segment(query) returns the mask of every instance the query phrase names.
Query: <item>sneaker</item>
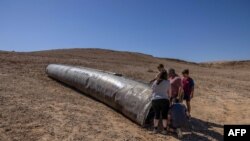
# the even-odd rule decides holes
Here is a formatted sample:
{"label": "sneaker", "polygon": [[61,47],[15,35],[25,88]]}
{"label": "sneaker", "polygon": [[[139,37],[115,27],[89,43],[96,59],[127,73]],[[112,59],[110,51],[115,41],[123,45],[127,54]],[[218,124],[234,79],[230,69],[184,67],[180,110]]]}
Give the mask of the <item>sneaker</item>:
{"label": "sneaker", "polygon": [[167,130],[163,130],[161,133],[164,135],[167,135]]}
{"label": "sneaker", "polygon": [[153,130],[154,135],[155,134],[159,133],[158,132],[158,131],[155,127]]}
{"label": "sneaker", "polygon": [[180,128],[177,128],[176,131],[178,138],[182,138],[183,137],[182,132]]}

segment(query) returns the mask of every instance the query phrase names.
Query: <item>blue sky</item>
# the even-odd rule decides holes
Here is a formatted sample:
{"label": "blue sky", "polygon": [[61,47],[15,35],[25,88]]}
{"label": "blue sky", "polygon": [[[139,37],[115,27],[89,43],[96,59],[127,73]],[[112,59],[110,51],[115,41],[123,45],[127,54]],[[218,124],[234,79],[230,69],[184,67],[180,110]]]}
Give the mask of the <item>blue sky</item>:
{"label": "blue sky", "polygon": [[0,50],[31,51],[44,50],[62,48],[102,48],[116,50],[139,52],[161,57],[175,58],[198,62],[221,60],[235,60],[250,59],[250,0],[0,0]]}

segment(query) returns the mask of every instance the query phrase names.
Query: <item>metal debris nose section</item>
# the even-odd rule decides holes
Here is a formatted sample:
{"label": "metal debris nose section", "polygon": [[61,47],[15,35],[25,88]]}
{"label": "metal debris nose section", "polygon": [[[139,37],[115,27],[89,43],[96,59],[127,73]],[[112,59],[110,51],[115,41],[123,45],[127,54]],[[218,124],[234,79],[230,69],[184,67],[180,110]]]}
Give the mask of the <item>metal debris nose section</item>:
{"label": "metal debris nose section", "polygon": [[72,87],[73,87],[87,95],[96,99],[108,105],[124,115],[135,122],[143,126],[144,125],[148,115],[151,108],[151,95],[152,91],[150,87],[143,83],[133,80],[118,76],[111,73],[106,72],[99,70],[89,68],[81,67],[75,67],[63,65],[55,64],[49,64],[46,69],[46,73],[51,77]]}

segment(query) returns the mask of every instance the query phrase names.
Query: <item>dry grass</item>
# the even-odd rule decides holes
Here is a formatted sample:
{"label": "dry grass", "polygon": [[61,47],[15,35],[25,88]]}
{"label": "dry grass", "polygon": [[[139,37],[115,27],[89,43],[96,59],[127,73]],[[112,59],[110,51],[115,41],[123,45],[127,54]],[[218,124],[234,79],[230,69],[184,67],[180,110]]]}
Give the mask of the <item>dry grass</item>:
{"label": "dry grass", "polygon": [[175,60],[162,59],[143,54],[93,49],[72,49],[70,50],[58,50],[28,53],[0,52],[0,140],[23,140],[27,141],[32,140],[94,140],[162,140],[177,140],[174,135],[165,136],[159,135],[154,135],[149,131],[140,127],[108,107],[86,96],[47,77],[44,71],[45,67],[51,63],[56,63],[90,67],[120,73],[129,77],[147,82],[153,78],[156,73],[155,68],[161,62],[169,67],[175,68],[179,72],[185,68],[189,68],[196,83],[195,96],[192,102],[193,109],[192,110],[192,124],[194,127],[193,132],[185,132],[184,140],[222,140],[223,124],[250,124],[250,110],[249,106],[250,100],[250,68],[249,61],[245,62],[238,62],[233,65],[228,62],[224,63],[197,64]]}

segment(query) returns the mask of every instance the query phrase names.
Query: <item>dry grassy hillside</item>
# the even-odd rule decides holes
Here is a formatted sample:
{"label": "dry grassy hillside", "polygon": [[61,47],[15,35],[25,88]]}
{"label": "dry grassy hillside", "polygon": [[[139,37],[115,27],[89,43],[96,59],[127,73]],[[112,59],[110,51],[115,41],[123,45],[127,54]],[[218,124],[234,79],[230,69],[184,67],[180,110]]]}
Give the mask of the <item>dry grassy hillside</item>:
{"label": "dry grassy hillside", "polygon": [[223,124],[250,124],[250,110],[249,106],[250,100],[250,62],[238,62],[238,64],[233,65],[229,63],[215,64],[199,64],[184,62],[177,60],[155,58],[151,56],[137,53],[119,52],[107,50],[91,49],[71,49],[69,50],[57,50],[26,53],[4,52],[0,52],[0,140],[6,141],[19,140],[25,141],[42,140],[87,140],[107,141],[116,140],[120,141],[155,140],[178,140],[175,135],[171,135],[165,136],[152,134],[150,130],[142,128],[108,107],[88,97],[47,77],[44,70],[47,65],[51,63],[56,63],[65,64],[95,68],[120,73],[132,78],[142,80],[146,82],[153,78],[157,72],[155,67],[160,63],[176,69],[178,73],[183,69],[189,68],[196,84],[195,91],[195,96],[192,102],[192,118],[191,123],[195,129],[186,131],[183,140],[222,140]]}

